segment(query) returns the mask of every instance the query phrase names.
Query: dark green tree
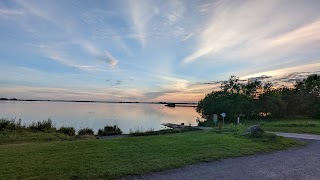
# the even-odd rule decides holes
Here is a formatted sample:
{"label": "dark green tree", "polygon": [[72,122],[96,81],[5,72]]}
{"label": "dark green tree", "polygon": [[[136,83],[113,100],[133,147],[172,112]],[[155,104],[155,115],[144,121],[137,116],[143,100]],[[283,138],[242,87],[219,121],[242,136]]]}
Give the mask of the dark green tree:
{"label": "dark green tree", "polygon": [[237,116],[248,116],[250,112],[249,108],[250,106],[250,98],[244,95],[237,93],[232,93],[224,91],[219,91],[215,92],[212,92],[206,95],[205,99],[200,100],[198,104],[197,111],[203,118],[207,119],[211,119],[213,114],[220,114],[224,111],[227,115],[227,119],[230,120]]}
{"label": "dark green tree", "polygon": [[263,116],[271,117],[276,118],[281,118],[285,116],[286,114],[287,107],[288,103],[285,101],[283,99],[282,95],[281,90],[277,89],[279,90],[273,90],[265,93],[260,97],[258,105],[260,110],[260,115]]}

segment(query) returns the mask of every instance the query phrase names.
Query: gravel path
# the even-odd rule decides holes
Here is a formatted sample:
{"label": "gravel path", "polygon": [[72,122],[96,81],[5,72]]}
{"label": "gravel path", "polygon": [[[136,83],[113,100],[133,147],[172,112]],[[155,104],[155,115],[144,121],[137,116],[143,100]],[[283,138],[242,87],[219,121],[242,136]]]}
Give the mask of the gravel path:
{"label": "gravel path", "polygon": [[262,179],[297,179],[320,180],[320,141],[303,140],[309,143],[306,146],[268,153],[242,157],[225,159],[224,160],[206,163],[202,163],[191,165],[185,167],[156,173],[152,173],[139,176],[130,176],[122,179],[145,179],[168,180],[178,180],[183,179],[183,180],[206,179],[237,179],[241,180]]}

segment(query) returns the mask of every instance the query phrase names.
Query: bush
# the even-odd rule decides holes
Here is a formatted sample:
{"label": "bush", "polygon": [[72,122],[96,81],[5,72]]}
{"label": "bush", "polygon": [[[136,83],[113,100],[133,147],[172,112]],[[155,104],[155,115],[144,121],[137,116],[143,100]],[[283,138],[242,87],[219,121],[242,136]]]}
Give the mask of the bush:
{"label": "bush", "polygon": [[88,128],[82,128],[84,129],[80,129],[78,132],[79,137],[80,136],[87,135],[94,135],[94,131],[92,129]]}
{"label": "bush", "polygon": [[75,129],[72,127],[62,127],[56,132],[62,133],[66,135],[73,136],[75,135]]}
{"label": "bush", "polygon": [[21,123],[21,119],[19,119],[16,123],[15,119],[7,120],[9,119],[0,119],[0,131],[7,130],[21,130],[27,128],[23,125],[22,127]]}
{"label": "bush", "polygon": [[44,132],[51,131],[55,131],[56,129],[53,124],[51,119],[49,118],[46,122],[46,120],[35,122],[34,121],[31,125],[30,124],[28,128],[33,131],[39,131]]}
{"label": "bush", "polygon": [[118,127],[116,126],[118,125],[111,126],[107,126],[109,125],[105,126],[103,129],[99,129],[98,132],[98,136],[105,136],[114,135],[118,135],[122,134],[122,132],[120,128]]}

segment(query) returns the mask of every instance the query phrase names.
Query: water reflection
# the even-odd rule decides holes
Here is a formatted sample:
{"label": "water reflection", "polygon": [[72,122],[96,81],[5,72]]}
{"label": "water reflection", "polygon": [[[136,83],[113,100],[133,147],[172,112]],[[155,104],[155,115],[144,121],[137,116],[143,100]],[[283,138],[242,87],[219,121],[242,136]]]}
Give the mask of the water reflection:
{"label": "water reflection", "polygon": [[5,103],[0,103],[0,118],[21,118],[23,123],[29,124],[34,121],[44,120],[49,118],[50,116],[57,127],[66,126],[72,126],[78,129],[87,127],[92,128],[96,131],[106,125],[117,125],[122,129],[124,133],[128,133],[130,129],[135,130],[137,129],[145,131],[151,129],[158,130],[162,128],[161,124],[170,122],[179,124],[182,123],[194,125],[197,124],[195,120],[198,115],[193,107],[178,107],[172,108],[159,104],[137,104],[93,103],[83,103],[61,102],[22,102],[2,101]]}

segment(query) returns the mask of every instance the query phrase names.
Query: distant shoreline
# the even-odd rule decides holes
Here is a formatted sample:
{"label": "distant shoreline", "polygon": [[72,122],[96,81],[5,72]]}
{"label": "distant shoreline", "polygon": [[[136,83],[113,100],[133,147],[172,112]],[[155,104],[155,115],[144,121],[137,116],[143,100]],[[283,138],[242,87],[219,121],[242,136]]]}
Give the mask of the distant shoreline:
{"label": "distant shoreline", "polygon": [[199,103],[178,102],[148,102],[130,101],[111,101],[97,101],[79,100],[48,100],[30,99],[14,99],[16,98],[10,99],[4,98],[0,98],[0,101],[18,101],[39,102],[39,101],[46,102],[77,102],[82,103],[80,102],[87,103],[133,103],[138,104],[136,103],[149,104],[167,104],[171,103],[179,105],[194,105]]}

